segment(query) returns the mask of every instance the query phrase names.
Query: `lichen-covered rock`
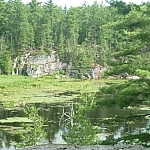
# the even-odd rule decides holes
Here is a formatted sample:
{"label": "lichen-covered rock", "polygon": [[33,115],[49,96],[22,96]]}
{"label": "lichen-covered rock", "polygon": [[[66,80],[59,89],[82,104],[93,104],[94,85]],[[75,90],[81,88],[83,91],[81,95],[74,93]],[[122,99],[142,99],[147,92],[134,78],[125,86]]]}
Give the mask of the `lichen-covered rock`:
{"label": "lichen-covered rock", "polygon": [[65,69],[66,65],[66,64],[59,61],[59,58],[57,54],[53,53],[51,54],[41,55],[29,56],[26,61],[26,66],[27,64],[26,71],[27,75],[34,77],[36,77],[49,74],[56,72],[58,72],[63,69]]}
{"label": "lichen-covered rock", "polygon": [[42,76],[44,75],[51,74],[55,72],[59,72],[61,70],[66,68],[67,64],[65,63],[60,62],[58,54],[57,54],[54,52],[50,54],[43,54],[41,55],[37,54],[33,55],[29,53],[28,55],[22,55],[20,58],[18,65],[17,66],[15,61],[14,69],[15,68],[17,68],[16,74],[25,74],[29,76],[36,77]]}
{"label": "lichen-covered rock", "polygon": [[41,54],[37,53],[33,54],[31,52],[23,55],[14,59],[13,68],[12,74],[16,74],[25,75],[33,77],[38,77],[49,74],[57,73],[61,71],[61,70],[65,70],[66,71],[66,75],[75,78],[79,78],[79,74],[83,74],[85,76],[87,76],[87,79],[91,79],[91,78],[95,79],[99,79],[102,78],[102,73],[105,69],[106,68],[98,64],[95,65],[87,68],[88,69],[83,68],[80,69],[80,73],[79,73],[79,69],[75,68],[72,64],[71,62],[67,64],[68,63],[61,62],[57,53],[55,51],[50,54]]}

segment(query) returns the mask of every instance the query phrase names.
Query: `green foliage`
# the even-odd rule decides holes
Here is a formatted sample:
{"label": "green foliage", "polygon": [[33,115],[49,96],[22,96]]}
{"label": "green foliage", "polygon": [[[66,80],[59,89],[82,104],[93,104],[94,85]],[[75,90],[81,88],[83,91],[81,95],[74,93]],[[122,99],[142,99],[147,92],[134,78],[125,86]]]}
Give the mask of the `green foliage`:
{"label": "green foliage", "polygon": [[142,78],[149,78],[150,76],[150,71],[146,70],[137,69],[136,72],[136,74]]}
{"label": "green foliage", "polygon": [[83,70],[85,70],[89,68],[90,66],[94,61],[94,59],[92,51],[90,53],[89,51],[91,50],[83,50],[83,51],[78,53],[76,57],[76,59],[74,63],[75,67],[80,70],[78,71],[81,72]]}
{"label": "green foliage", "polygon": [[88,88],[84,87],[84,89],[81,89],[81,94],[80,92],[79,100],[80,102],[75,104],[76,110],[75,115],[72,117],[73,121],[73,126],[70,125],[70,124],[66,126],[67,132],[64,134],[63,135],[64,140],[69,144],[82,145],[88,145],[95,144],[99,142],[100,143],[99,139],[96,136],[99,130],[92,125],[90,121],[87,117],[87,114],[88,112],[96,107],[95,96],[95,94],[91,93],[87,93],[86,90]]}
{"label": "green foliage", "polygon": [[[72,62],[74,66],[79,68],[88,67],[95,61],[103,64],[107,64],[106,55],[109,49],[107,49],[107,52],[101,51],[100,44],[104,46],[102,36],[104,39],[101,29],[101,25],[105,24],[108,22],[116,19],[118,15],[116,10],[112,8],[104,7],[96,2],[91,6],[84,4],[80,7],[62,8],[56,5],[51,1],[43,5],[35,0],[32,1],[28,4],[24,4],[19,0],[15,1],[11,1],[11,0],[6,2],[2,0],[0,8],[1,9],[0,18],[0,50],[9,50],[9,54],[14,58],[20,53],[23,53],[27,50],[36,50],[40,49],[41,51],[46,50],[47,54],[53,50],[55,50],[59,55],[61,60],[68,63]],[[104,56],[101,60],[94,60],[96,53],[101,54]],[[115,16],[108,18],[112,13]],[[109,47],[106,44],[105,47]],[[105,63],[102,62],[105,60]]]}
{"label": "green foliage", "polygon": [[[23,4],[20,0],[14,1],[1,1],[0,24],[0,51],[9,50],[9,54],[12,58],[17,57],[19,53],[23,53],[27,50],[42,50],[38,52],[44,52],[48,53],[54,50],[59,54],[60,58],[63,62],[71,63],[80,70],[90,66],[94,63],[99,63],[105,66],[107,65],[116,68],[111,70],[111,74],[121,72],[135,73],[135,69],[142,69],[145,63],[149,61],[143,53],[141,59],[141,50],[149,47],[149,23],[150,19],[149,14],[149,4],[136,5],[134,4],[127,4],[122,1],[107,1],[111,5],[106,7],[96,1],[91,5],[84,4],[80,7],[62,8],[57,6],[51,1],[43,5],[35,0],[32,1],[28,4]],[[11,69],[8,67],[11,63],[4,68],[4,61],[0,61],[0,67],[5,74],[9,74]],[[144,68],[145,70],[148,66]]]}
{"label": "green foliage", "polygon": [[[109,106],[117,105],[121,107],[134,106],[150,99],[150,64],[149,60],[150,52],[150,44],[149,42],[150,34],[149,30],[150,26],[150,3],[145,3],[140,5],[128,4],[122,1],[112,0],[108,0],[109,6],[104,6],[95,2],[91,5],[84,4],[80,7],[62,8],[52,3],[51,0],[47,3],[43,5],[36,0],[32,0],[29,4],[23,4],[20,0],[12,1],[13,0],[5,1],[1,0],[0,5],[0,68],[4,74],[10,74],[12,70],[12,63],[11,58],[18,56],[18,54],[30,49],[35,50],[40,49],[43,54],[43,49],[48,52],[55,51],[59,54],[63,62],[72,63],[74,67],[78,69],[80,74],[83,69],[91,66],[91,64],[96,63],[109,66],[108,70],[104,75],[118,75],[126,73],[130,75],[137,75],[141,78],[138,80],[132,80],[119,84],[113,84],[100,89],[100,95],[98,103]],[[10,93],[14,96],[14,93],[22,92],[24,87],[32,88],[37,92],[39,92],[38,88],[42,87],[41,81],[37,81],[32,83],[23,81],[17,81],[17,83],[6,84],[2,82],[0,86],[1,90],[1,96],[5,99]],[[85,113],[95,105],[94,101],[89,101],[87,100],[92,99],[93,95],[86,95],[86,91],[80,95],[80,99],[84,104],[77,104],[79,116],[83,116],[86,117]],[[57,87],[57,89],[61,88],[61,84],[51,78],[48,82],[44,80],[44,83],[49,89],[48,83],[51,83],[52,88]],[[84,127],[90,126],[88,119],[85,123],[81,121]],[[8,90],[8,86],[11,89],[14,85],[17,89],[11,93],[12,90]],[[64,89],[68,88],[70,84],[66,84]],[[25,93],[31,91],[26,89]],[[77,119],[77,123],[81,119]],[[79,123],[76,127],[78,128]],[[5,52],[9,50],[6,54]],[[17,99],[18,96],[14,98]]]}
{"label": "green foliage", "polygon": [[46,135],[45,131],[43,130],[44,120],[40,115],[39,117],[38,111],[35,106],[30,106],[32,107],[26,107],[24,110],[25,114],[27,115],[28,119],[32,121],[32,123],[28,124],[30,123],[23,123],[22,125],[23,129],[22,131],[18,131],[17,133],[20,137],[21,139],[21,143],[15,143],[16,146],[19,147],[31,146],[40,144],[44,139],[45,139]]}
{"label": "green foliage", "polygon": [[[19,52],[25,52],[25,50],[36,49],[46,50],[48,52],[55,50],[60,56],[63,61],[67,62],[71,61],[78,66],[78,61],[81,61],[78,57],[80,54],[84,56],[80,59],[83,60],[84,66],[94,61],[93,60],[97,54],[101,56],[94,60],[96,63],[100,63],[105,65],[109,62],[111,58],[111,54],[115,52],[121,52],[125,53],[131,52],[131,48],[134,49],[134,48],[138,50],[141,44],[141,47],[148,46],[149,32],[148,33],[150,19],[149,14],[149,4],[138,5],[132,4],[127,4],[122,1],[107,1],[111,5],[106,7],[101,4],[95,2],[90,6],[85,3],[80,7],[62,8],[56,5],[51,1],[43,5],[35,0],[32,1],[28,4],[23,4],[20,0],[14,1],[1,1],[0,24],[0,50],[10,50],[10,55],[14,57],[18,55]],[[136,42],[140,40],[143,43]],[[132,54],[136,53],[132,50]]]}
{"label": "green foliage", "polygon": [[115,21],[103,25],[102,27],[107,30],[108,28],[111,32],[107,37],[109,41],[110,47],[111,52],[110,59],[107,63],[109,67],[105,74],[106,75],[118,75],[118,76],[122,74],[127,73],[131,76],[137,75],[141,78],[138,80],[130,80],[121,84],[116,84],[101,88],[100,89],[100,93],[101,97],[100,97],[98,102],[100,105],[113,106],[125,107],[132,106],[140,104],[144,101],[149,101],[150,93],[149,82],[150,72],[148,56],[149,52],[149,43],[147,40],[150,35],[147,31],[149,27],[149,22],[150,20],[148,7],[149,8],[149,4],[144,4],[139,6],[132,4],[127,4],[121,1],[110,1],[111,6],[113,6],[118,9],[118,13],[121,14],[120,19],[119,18]]}
{"label": "green foliage", "polygon": [[8,75],[9,74],[12,72],[12,61],[10,56],[8,52],[5,52],[1,57],[3,58],[0,58],[1,59],[0,62],[0,68],[1,68],[3,73]]}
{"label": "green foliage", "polygon": [[83,117],[78,118],[80,117],[74,119],[77,121],[79,121],[75,123],[73,127],[67,128],[68,132],[63,135],[64,140],[69,144],[78,145],[92,145],[97,143],[96,132],[97,134],[98,130],[94,129],[92,124],[85,118]]}
{"label": "green foliage", "polygon": [[63,75],[67,74],[65,72],[65,70],[60,70],[59,74]]}
{"label": "green foliage", "polygon": [[135,106],[140,104],[144,101],[148,101],[149,100],[150,90],[149,86],[150,84],[149,80],[145,79],[142,79],[138,80],[134,80],[126,81],[125,83],[119,84],[115,84],[113,85],[100,88],[100,94],[104,96],[103,97],[98,99],[100,100],[96,103],[99,103],[99,105],[112,106],[118,106],[122,108],[125,107],[131,106]]}

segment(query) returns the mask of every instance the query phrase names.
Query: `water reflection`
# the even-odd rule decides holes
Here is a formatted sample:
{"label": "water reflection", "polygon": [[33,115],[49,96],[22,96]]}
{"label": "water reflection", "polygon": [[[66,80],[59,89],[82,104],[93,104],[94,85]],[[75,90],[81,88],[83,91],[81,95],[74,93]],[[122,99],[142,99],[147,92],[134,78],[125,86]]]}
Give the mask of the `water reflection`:
{"label": "water reflection", "polygon": [[[148,127],[149,127],[150,123],[150,119],[145,119],[145,117],[140,117],[134,118],[134,117],[130,119],[130,116],[134,116],[136,114],[149,114],[150,112],[150,111],[146,110],[132,110],[128,109],[110,108],[97,108],[97,109],[91,112],[90,113],[89,115],[93,124],[97,125],[99,121],[99,119],[105,118],[109,118],[122,116],[124,118],[128,118],[129,116],[129,119],[126,119],[126,123],[125,121],[120,122],[120,120],[113,122],[102,123],[100,126],[102,127],[102,131],[100,132],[107,134],[107,136],[110,134],[112,134],[114,138],[119,138],[128,133],[137,134],[142,133],[140,132],[145,132]],[[106,139],[106,137],[101,137],[101,139]]]}
{"label": "water reflection", "polygon": [[12,139],[15,139],[15,137],[13,137],[8,134],[6,133],[8,132],[3,132],[0,128],[0,149],[3,150],[15,150],[15,147],[10,144]]}
{"label": "water reflection", "polygon": [[61,144],[59,143],[63,144],[67,144],[62,137],[63,133],[64,133],[64,129],[59,129],[57,133],[55,133],[53,142],[51,143],[56,144]]}
{"label": "water reflection", "polygon": [[[115,122],[117,121],[111,122],[101,122],[99,121],[103,118],[108,118],[116,116],[120,116],[127,117],[131,116],[135,114],[139,114],[150,113],[149,111],[144,111],[132,110],[124,109],[124,110],[117,108],[97,108],[89,113],[88,115],[93,125],[100,126],[101,128],[99,135],[100,140],[104,140],[108,137],[117,138],[121,137],[126,134],[129,133],[135,134],[146,131],[146,128],[149,128],[150,124],[150,119],[145,120],[145,117],[135,118],[130,119],[126,122]],[[47,135],[46,139],[42,142],[46,143],[61,144],[67,143],[62,139],[62,136],[63,132],[64,133],[65,129],[59,126],[59,122],[63,111],[63,106],[59,104],[57,105],[37,104],[37,107],[40,108],[39,114],[44,117],[46,121],[45,124],[46,125],[44,128],[47,134]],[[18,142],[20,140],[18,136],[14,135],[13,132],[10,132],[13,125],[14,126],[16,127],[20,125],[18,124],[0,124],[0,149],[3,150],[13,150],[16,148],[11,145],[11,141],[16,141]],[[22,110],[7,110],[1,109],[0,112],[0,117],[2,118],[18,116],[22,117],[24,114]],[[66,110],[67,112],[67,107]]]}

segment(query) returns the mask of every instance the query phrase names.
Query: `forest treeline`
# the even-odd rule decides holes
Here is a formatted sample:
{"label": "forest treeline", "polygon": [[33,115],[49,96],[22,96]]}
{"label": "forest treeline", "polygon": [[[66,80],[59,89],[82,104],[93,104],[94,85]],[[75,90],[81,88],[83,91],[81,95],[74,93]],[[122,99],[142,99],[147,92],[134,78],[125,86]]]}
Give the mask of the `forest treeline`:
{"label": "forest treeline", "polygon": [[119,0],[117,1],[113,0],[107,1],[108,7],[95,1],[92,5],[88,5],[86,2],[81,6],[77,7],[63,8],[58,6],[51,0],[43,4],[35,0],[33,0],[27,4],[25,4],[20,0],[7,0],[9,1],[0,0],[0,64],[1,72],[8,75],[12,70],[11,68],[12,60],[16,57],[27,51],[37,51],[49,53],[54,50],[60,55],[61,60],[68,63],[72,62],[74,66],[80,68],[98,63],[104,66],[112,66],[107,74],[118,74],[126,72],[134,74],[137,69],[148,70],[150,69],[149,53],[150,21],[150,3],[145,3],[138,5],[131,3],[127,4],[124,2]]}

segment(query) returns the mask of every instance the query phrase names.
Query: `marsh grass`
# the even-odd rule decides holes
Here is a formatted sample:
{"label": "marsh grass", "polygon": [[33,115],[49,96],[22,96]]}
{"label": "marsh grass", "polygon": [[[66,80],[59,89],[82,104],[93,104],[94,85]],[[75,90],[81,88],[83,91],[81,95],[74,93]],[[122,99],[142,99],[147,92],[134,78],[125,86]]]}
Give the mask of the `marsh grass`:
{"label": "marsh grass", "polygon": [[[19,103],[21,100],[24,104],[29,103],[36,103],[43,102],[41,103],[61,102],[70,100],[77,97],[78,94],[66,95],[62,95],[59,93],[67,93],[68,91],[72,91],[76,93],[80,93],[81,87],[85,86],[89,86],[88,91],[91,92],[95,92],[99,90],[99,87],[104,86],[106,82],[112,83],[119,82],[121,81],[113,80],[91,80],[83,81],[76,79],[69,78],[59,79],[54,79],[53,76],[45,76],[38,78],[34,78],[26,76],[6,75],[0,75],[0,98],[1,96],[0,102],[1,102],[7,107],[12,107]],[[50,92],[45,92],[45,91],[49,91]]]}

